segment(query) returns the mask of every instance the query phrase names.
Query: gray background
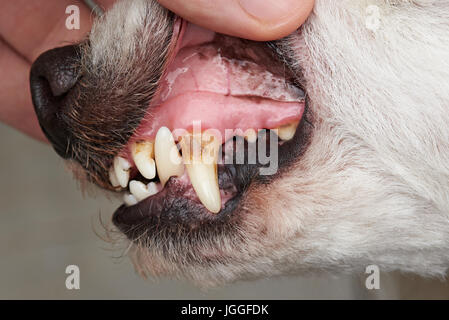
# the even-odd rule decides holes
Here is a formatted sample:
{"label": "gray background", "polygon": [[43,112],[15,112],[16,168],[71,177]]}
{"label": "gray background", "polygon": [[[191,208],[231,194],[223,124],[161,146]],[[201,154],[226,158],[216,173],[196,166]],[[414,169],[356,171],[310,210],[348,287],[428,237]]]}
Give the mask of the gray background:
{"label": "gray background", "polygon": [[[121,251],[111,249],[111,245],[100,239],[96,232],[101,232],[99,214],[107,223],[113,211],[120,203],[99,195],[95,198],[83,197],[80,190],[63,163],[50,147],[34,141],[0,123],[0,178],[0,299],[109,299],[113,298],[124,299],[224,299],[228,298],[239,299],[297,299],[322,298],[326,299],[409,298],[449,298],[449,283],[396,274],[381,274],[381,290],[370,291],[364,288],[364,276],[339,276],[287,277],[248,282],[242,282],[221,288],[203,291],[183,282],[168,279],[146,280],[139,278],[127,258],[119,258]],[[65,267],[71,264],[79,265],[81,272],[81,290],[67,290],[65,286]]]}

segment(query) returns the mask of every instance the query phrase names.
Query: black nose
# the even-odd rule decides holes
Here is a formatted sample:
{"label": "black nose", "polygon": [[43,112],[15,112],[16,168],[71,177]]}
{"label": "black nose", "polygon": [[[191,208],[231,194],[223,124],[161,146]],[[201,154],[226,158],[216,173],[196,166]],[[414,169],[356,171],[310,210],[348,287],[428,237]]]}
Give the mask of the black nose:
{"label": "black nose", "polygon": [[77,82],[80,76],[79,71],[80,52],[78,46],[71,45],[50,50],[45,52],[38,57],[31,67],[30,80],[30,84],[33,104],[39,120],[40,126],[58,154],[64,158],[70,158],[69,150],[70,134],[64,120],[64,108],[68,107],[65,99]]}

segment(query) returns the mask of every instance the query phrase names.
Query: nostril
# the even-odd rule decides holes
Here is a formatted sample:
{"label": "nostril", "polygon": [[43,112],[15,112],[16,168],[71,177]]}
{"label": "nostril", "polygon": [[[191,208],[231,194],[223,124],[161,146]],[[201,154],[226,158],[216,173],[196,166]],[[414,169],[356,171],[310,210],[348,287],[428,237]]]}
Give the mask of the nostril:
{"label": "nostril", "polygon": [[76,83],[79,77],[78,67],[80,58],[78,46],[71,45],[46,51],[40,56],[37,59],[33,64],[31,72],[31,84],[33,87],[33,76],[44,78],[48,83],[51,89],[52,94],[57,97],[67,93]]}
{"label": "nostril", "polygon": [[43,53],[32,65],[30,75],[30,85],[33,103],[42,129],[58,153],[65,158],[69,157],[68,151],[69,143],[69,134],[63,120],[63,116],[64,98],[76,84],[80,76],[79,70],[80,52],[78,46],[67,46],[59,48],[53,49]]}

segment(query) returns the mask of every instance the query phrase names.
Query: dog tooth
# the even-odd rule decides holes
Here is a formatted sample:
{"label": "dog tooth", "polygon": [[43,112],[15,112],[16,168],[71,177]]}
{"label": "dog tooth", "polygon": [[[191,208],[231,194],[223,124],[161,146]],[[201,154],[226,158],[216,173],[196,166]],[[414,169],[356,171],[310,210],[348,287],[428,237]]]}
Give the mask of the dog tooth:
{"label": "dog tooth", "polygon": [[184,166],[180,155],[171,132],[167,127],[161,127],[158,131],[156,135],[154,151],[157,170],[159,178],[163,187],[170,177],[175,176],[181,176],[184,172]]}
{"label": "dog tooth", "polygon": [[119,183],[113,166],[111,166],[111,168],[109,170],[109,178],[111,185],[115,188],[120,186],[120,183]]}
{"label": "dog tooth", "polygon": [[150,196],[153,195],[157,194],[159,191],[159,189],[156,183],[155,182],[151,182],[147,184],[147,188],[149,193],[150,193]]}
{"label": "dog tooth", "polygon": [[149,141],[140,141],[133,144],[131,150],[133,159],[136,166],[139,171],[142,175],[144,177],[148,179],[153,179],[156,175],[156,167],[154,159],[154,143]]}
{"label": "dog tooth", "polygon": [[[220,190],[218,184],[217,162],[218,156],[218,152],[220,145],[217,139],[203,147],[202,148],[200,157],[195,156],[195,152],[190,152],[191,145],[195,146],[195,140],[199,137],[193,137],[193,135],[183,136],[181,141],[181,145],[184,161],[187,171],[189,177],[193,187],[200,201],[207,209],[213,213],[218,213],[221,208],[221,199]],[[201,145],[201,140],[198,144],[196,140],[197,145]],[[194,139],[191,144],[190,139]]]}
{"label": "dog tooth", "polygon": [[248,142],[253,143],[257,141],[257,132],[253,129],[247,129],[244,134],[244,137]]}
{"label": "dog tooth", "polygon": [[114,158],[114,168],[115,174],[119,183],[121,187],[125,188],[127,186],[129,179],[129,170],[131,166],[129,162],[125,159],[121,157],[118,156]]}
{"label": "dog tooth", "polygon": [[132,195],[139,201],[143,200],[148,197],[152,195],[145,184],[139,181],[133,180],[129,182],[129,189]]}
{"label": "dog tooth", "polygon": [[281,126],[278,128],[276,129],[278,130],[277,133],[280,139],[284,140],[288,140],[292,139],[296,131],[297,125],[298,127],[298,122],[295,122]]}
{"label": "dog tooth", "polygon": [[127,193],[123,195],[123,200],[127,206],[132,206],[138,203],[138,202],[134,195]]}

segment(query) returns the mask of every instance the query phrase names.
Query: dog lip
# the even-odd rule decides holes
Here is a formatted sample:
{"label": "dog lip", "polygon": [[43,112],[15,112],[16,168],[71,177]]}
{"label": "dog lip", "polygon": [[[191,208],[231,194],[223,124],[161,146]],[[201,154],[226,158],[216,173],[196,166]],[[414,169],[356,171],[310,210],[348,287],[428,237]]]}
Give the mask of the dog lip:
{"label": "dog lip", "polygon": [[180,196],[179,193],[183,193],[184,186],[178,183],[175,179],[171,178],[167,183],[162,191],[155,195],[143,200],[135,205],[128,207],[125,205],[120,206],[113,214],[113,222],[119,230],[125,234],[130,239],[134,240],[138,238],[145,232],[161,230],[174,227],[190,230],[213,225],[228,220],[232,212],[236,210],[243,192],[238,192],[234,197],[227,201],[224,207],[218,214],[212,214],[199,202]]}
{"label": "dog lip", "polygon": [[[170,44],[171,49],[166,62],[165,61],[164,73],[166,72],[167,68],[168,64],[169,66],[176,56],[181,47],[182,41],[186,28],[188,22],[182,18],[178,16],[175,16],[175,17],[172,36]],[[163,74],[161,78],[163,78],[164,74]]]}

